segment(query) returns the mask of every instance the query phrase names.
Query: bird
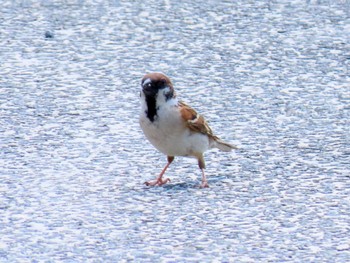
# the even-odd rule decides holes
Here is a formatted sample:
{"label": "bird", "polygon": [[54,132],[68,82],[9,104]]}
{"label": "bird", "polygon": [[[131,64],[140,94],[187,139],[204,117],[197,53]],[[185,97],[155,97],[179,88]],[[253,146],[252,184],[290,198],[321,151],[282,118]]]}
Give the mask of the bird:
{"label": "bird", "polygon": [[206,166],[203,154],[206,151],[213,148],[217,148],[222,151],[228,152],[238,147],[222,140],[214,134],[203,116],[199,114],[191,107],[178,98],[170,78],[163,73],[153,72],[145,75],[141,81],[141,90],[140,94],[141,106],[141,110],[139,120],[140,126],[145,136],[152,145],[159,151],[167,156],[167,163],[155,180],[145,182],[146,186],[161,186],[171,181],[169,178],[163,178],[164,173],[177,156],[192,157],[197,159],[199,168],[201,171],[201,181],[200,188],[205,188],[209,186],[204,170]]}

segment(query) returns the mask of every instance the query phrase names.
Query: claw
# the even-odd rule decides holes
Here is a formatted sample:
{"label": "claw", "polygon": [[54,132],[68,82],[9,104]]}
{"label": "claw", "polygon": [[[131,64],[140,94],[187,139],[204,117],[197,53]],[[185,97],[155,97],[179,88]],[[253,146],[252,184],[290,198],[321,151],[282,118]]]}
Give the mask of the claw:
{"label": "claw", "polygon": [[156,180],[152,181],[150,181],[143,183],[147,186],[161,186],[167,183],[168,182],[170,182],[170,179],[168,178],[163,179],[163,175],[167,169],[170,164],[171,164],[174,159],[174,157],[172,156],[168,156],[168,162],[165,166],[162,171],[158,176]]}
{"label": "claw", "polygon": [[152,181],[148,181],[144,183],[147,186],[161,186],[171,181],[169,178],[164,178],[166,179],[159,179]]}
{"label": "claw", "polygon": [[202,182],[200,186],[200,188],[209,188],[209,184],[205,181],[206,182]]}

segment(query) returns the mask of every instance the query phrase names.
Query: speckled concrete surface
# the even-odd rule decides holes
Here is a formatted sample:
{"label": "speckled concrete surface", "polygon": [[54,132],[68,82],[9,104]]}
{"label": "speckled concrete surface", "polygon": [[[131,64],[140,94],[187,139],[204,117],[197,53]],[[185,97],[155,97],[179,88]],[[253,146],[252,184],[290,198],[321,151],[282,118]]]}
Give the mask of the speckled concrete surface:
{"label": "speckled concrete surface", "polygon": [[[0,7],[0,262],[350,262],[350,2],[348,1],[145,1],[66,1],[2,0]],[[140,80],[145,72],[162,71],[171,77],[180,96],[205,116],[216,133],[224,139],[240,146],[240,150],[233,153],[208,152],[206,158],[210,189],[199,189],[200,173],[193,159],[177,158],[166,175],[173,180],[168,186],[151,188],[142,185],[144,181],[154,178],[167,161],[145,139],[138,125]]]}

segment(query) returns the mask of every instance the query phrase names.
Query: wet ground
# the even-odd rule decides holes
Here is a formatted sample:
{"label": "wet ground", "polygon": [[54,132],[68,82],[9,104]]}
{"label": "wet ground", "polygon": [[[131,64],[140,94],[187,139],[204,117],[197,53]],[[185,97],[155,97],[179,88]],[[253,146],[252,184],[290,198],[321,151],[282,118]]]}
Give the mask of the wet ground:
{"label": "wet ground", "polygon": [[[350,5],[349,1],[137,1],[66,1],[2,0],[0,8],[0,262],[308,262],[350,262]],[[240,150],[232,153],[222,153],[214,150],[206,154],[207,172],[210,189],[199,189],[200,174],[194,159],[177,158],[166,175],[172,180],[168,186],[151,188],[144,186],[143,182],[154,178],[167,160],[145,140],[138,123],[140,80],[144,74],[152,71],[162,71],[171,77],[180,97],[204,115],[217,135],[240,146]]]}

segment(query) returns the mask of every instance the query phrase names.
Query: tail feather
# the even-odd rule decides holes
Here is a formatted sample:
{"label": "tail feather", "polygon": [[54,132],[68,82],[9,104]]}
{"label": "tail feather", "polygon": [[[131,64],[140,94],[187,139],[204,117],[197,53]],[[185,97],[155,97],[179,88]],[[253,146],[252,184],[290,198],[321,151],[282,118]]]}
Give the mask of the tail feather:
{"label": "tail feather", "polygon": [[216,139],[214,145],[213,145],[214,147],[219,149],[225,152],[228,152],[234,149],[238,149],[238,147],[229,143],[223,141],[219,139]]}

